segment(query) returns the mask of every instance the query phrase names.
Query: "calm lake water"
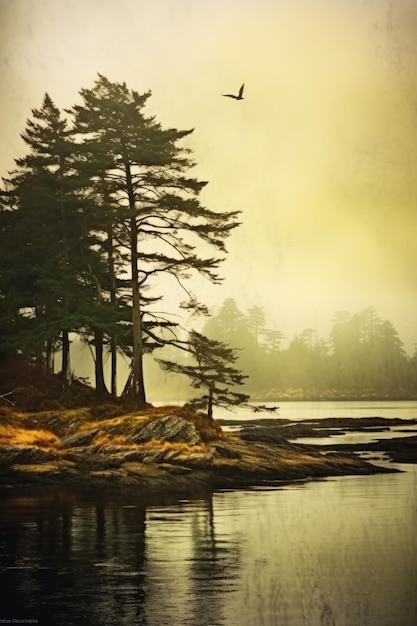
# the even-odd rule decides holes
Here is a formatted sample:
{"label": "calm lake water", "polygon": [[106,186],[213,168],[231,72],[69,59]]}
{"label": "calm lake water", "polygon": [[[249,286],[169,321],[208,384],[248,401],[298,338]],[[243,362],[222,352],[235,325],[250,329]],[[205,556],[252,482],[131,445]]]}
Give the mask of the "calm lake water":
{"label": "calm lake water", "polygon": [[400,402],[388,401],[381,401],[377,402],[371,401],[339,401],[329,402],[325,401],[295,402],[286,401],[277,403],[258,403],[267,407],[278,407],[276,413],[263,412],[254,412],[249,409],[239,409],[232,411],[221,409],[215,409],[215,419],[245,419],[249,420],[272,417],[294,420],[317,419],[332,417],[346,418],[353,417],[380,417],[409,419],[417,418],[417,401],[404,401]]}
{"label": "calm lake water", "polygon": [[[51,488],[19,490],[0,489],[0,620],[26,619],[39,624],[79,625],[210,626],[417,626],[417,465],[401,465],[402,473],[340,478],[288,485],[280,488],[224,491],[184,498],[147,499],[133,495],[80,494]],[[402,416],[402,403],[398,403],[396,416]]]}

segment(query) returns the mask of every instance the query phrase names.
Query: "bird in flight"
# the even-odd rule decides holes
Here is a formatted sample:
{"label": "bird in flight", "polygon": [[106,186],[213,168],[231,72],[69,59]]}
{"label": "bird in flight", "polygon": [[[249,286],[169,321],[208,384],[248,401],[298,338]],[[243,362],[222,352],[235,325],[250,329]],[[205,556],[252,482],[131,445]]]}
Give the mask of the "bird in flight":
{"label": "bird in flight", "polygon": [[244,99],[243,96],[244,85],[243,83],[239,90],[238,95],[230,94],[222,94],[223,96],[232,98],[237,100],[241,100]]}

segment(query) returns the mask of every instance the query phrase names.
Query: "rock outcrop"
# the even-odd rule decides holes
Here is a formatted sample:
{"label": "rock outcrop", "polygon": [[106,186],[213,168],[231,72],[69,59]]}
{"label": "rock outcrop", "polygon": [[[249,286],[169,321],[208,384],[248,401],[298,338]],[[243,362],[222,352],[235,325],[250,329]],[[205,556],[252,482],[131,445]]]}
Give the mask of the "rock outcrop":
{"label": "rock outcrop", "polygon": [[139,428],[137,432],[129,437],[129,441],[133,443],[141,443],[154,440],[183,443],[193,446],[201,443],[201,439],[194,424],[179,416],[169,415],[160,419],[154,420]]}
{"label": "rock outcrop", "polygon": [[[198,415],[191,415],[178,409],[177,414],[171,413],[151,416],[131,414],[94,422],[86,422],[75,428],[66,415],[62,417],[56,444],[43,445],[0,445],[0,464],[2,485],[55,484],[87,489],[105,488],[112,489],[128,488],[156,491],[194,491],[221,488],[245,487],[252,485],[276,485],[284,482],[350,474],[371,474],[396,470],[366,462],[350,450],[325,449],[297,444],[292,437],[306,435],[308,427],[316,435],[321,426],[315,422],[309,424],[291,423],[286,420],[262,420],[245,427],[241,434],[223,431],[219,425]],[[20,422],[31,432],[45,438],[45,426],[51,419],[51,415],[36,415],[36,430],[31,431],[27,417]],[[323,431],[328,434],[331,424],[323,420]],[[359,425],[367,430],[375,424],[367,423]],[[381,428],[387,424],[377,423]]]}

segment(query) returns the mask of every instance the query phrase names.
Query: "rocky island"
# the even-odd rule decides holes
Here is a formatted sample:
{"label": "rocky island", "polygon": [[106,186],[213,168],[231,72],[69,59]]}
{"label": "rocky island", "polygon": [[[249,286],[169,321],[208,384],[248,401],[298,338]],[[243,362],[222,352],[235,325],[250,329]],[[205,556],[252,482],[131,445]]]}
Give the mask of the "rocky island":
{"label": "rocky island", "polygon": [[267,436],[264,428],[246,430],[242,434],[228,432],[215,421],[208,422],[207,418],[181,407],[170,406],[110,417],[100,415],[100,407],[32,413],[22,413],[2,408],[1,413],[0,442],[0,474],[2,485],[57,484],[83,488],[119,488],[127,487],[155,491],[177,491],[276,484],[280,482],[349,474],[369,474],[390,470],[365,461],[350,452],[325,453],[312,447],[292,443],[279,430],[283,427],[277,419],[273,429],[270,423]]}
{"label": "rocky island", "polygon": [[[277,418],[254,420],[250,422],[219,422],[184,407],[174,406],[155,407],[149,406],[142,410],[131,410],[117,402],[92,402],[84,388],[80,387],[75,408],[54,405],[49,386],[47,395],[40,379],[35,385],[27,379],[15,406],[3,403],[0,407],[0,485],[11,486],[52,484],[88,489],[104,488],[115,489],[131,488],[154,492],[195,491],[203,489],[236,488],[258,485],[272,485],[295,480],[305,480],[339,475],[370,474],[398,470],[361,458],[356,452],[366,450],[382,451],[394,460],[416,461],[417,437],[383,440],[373,445],[354,447],[337,443],[337,436],[332,437],[333,444],[326,446],[296,443],[300,437],[314,438],[355,430],[386,430],[393,421],[380,418],[343,420],[337,419],[297,422]],[[230,424],[241,429],[231,431]],[[417,423],[407,419],[407,425]],[[30,370],[30,375],[36,377],[36,373]],[[38,410],[30,409],[32,403]]]}

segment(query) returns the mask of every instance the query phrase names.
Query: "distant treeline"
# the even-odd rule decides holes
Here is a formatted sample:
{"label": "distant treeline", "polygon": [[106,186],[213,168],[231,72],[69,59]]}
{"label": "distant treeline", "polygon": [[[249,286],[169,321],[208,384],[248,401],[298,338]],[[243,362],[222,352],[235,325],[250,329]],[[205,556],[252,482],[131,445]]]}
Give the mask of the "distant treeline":
{"label": "distant treeline", "polygon": [[417,397],[417,350],[411,358],[407,355],[396,330],[390,321],[381,319],[373,308],[368,308],[353,314],[342,310],[335,314],[328,341],[318,338],[313,328],[308,328],[297,334],[283,347],[286,339],[281,331],[267,328],[264,308],[252,305],[245,313],[241,311],[234,300],[230,298],[206,321],[203,331],[206,335],[231,345],[239,353],[237,364],[249,377],[244,388],[253,398],[277,400],[284,398],[406,398]]}

